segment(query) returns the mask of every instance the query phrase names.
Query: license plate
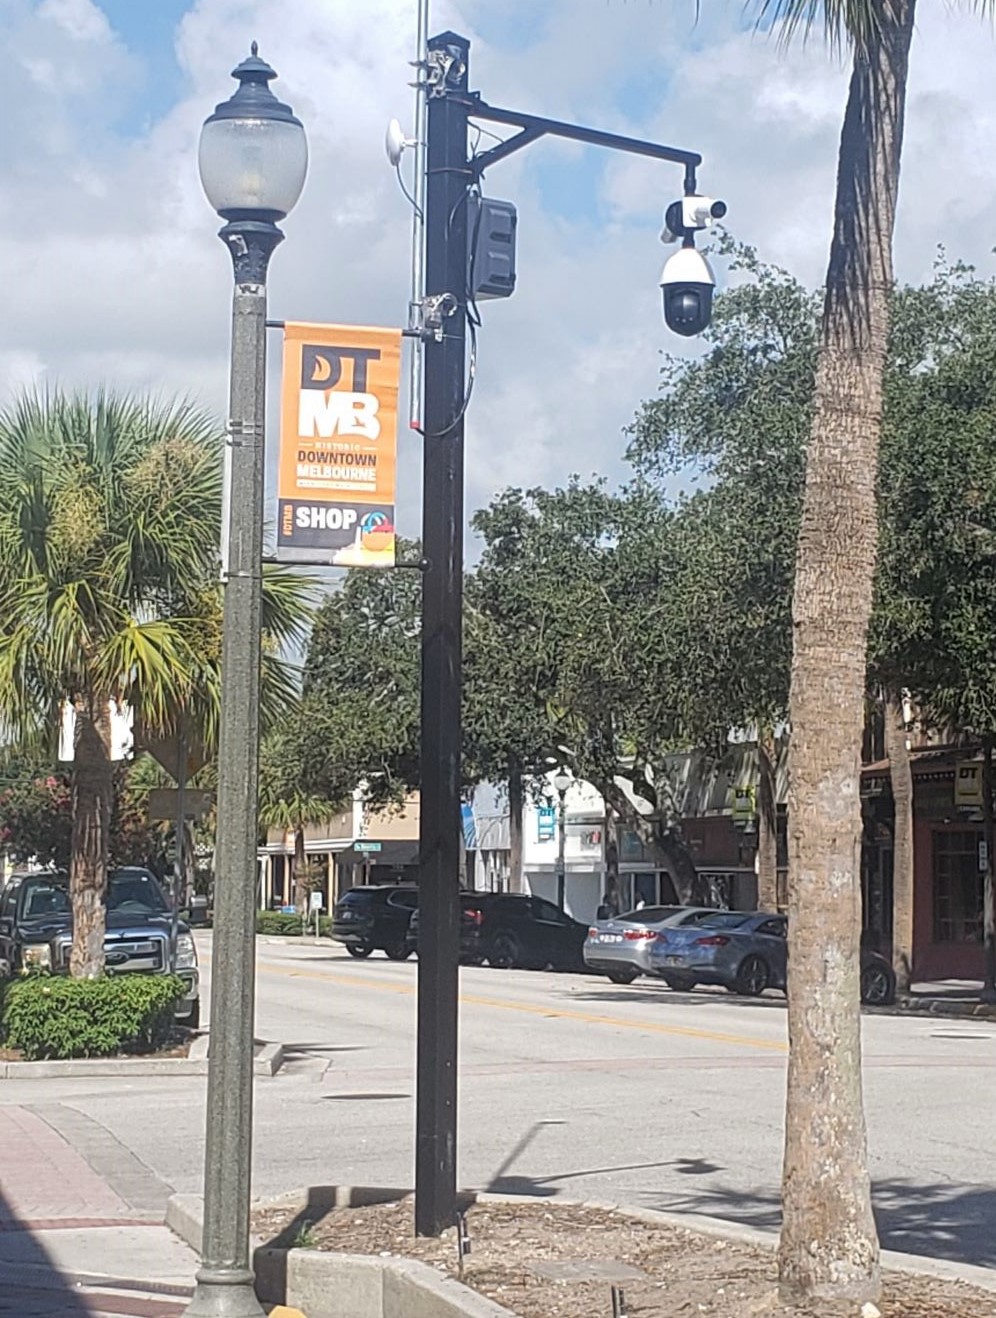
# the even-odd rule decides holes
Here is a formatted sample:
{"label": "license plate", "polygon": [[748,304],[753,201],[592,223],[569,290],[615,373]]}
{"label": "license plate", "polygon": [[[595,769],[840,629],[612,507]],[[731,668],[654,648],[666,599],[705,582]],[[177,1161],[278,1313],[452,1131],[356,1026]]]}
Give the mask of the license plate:
{"label": "license plate", "polygon": [[613,944],[621,943],[623,940],[621,935],[609,934],[603,934],[599,937],[601,942]]}

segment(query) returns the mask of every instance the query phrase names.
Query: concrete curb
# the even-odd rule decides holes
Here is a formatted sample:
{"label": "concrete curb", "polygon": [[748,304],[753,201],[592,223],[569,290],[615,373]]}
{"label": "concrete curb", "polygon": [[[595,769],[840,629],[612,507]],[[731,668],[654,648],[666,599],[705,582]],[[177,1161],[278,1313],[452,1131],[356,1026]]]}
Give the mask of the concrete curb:
{"label": "concrete curb", "polygon": [[[334,1253],[309,1249],[281,1249],[264,1246],[257,1238],[250,1239],[258,1296],[263,1303],[288,1304],[315,1318],[333,1313],[351,1318],[519,1318],[516,1314],[417,1260]],[[321,1187],[314,1192],[292,1193],[264,1201],[268,1205],[322,1210],[395,1200],[411,1192],[395,1188]],[[203,1224],[203,1197],[176,1194],[167,1202],[166,1225],[199,1255],[201,1251]],[[336,1310],[327,1309],[331,1296]]]}
{"label": "concrete curb", "polygon": [[[201,1035],[192,1043],[189,1055],[184,1058],[137,1057],[133,1058],[87,1058],[53,1061],[0,1061],[0,1080],[104,1077],[127,1077],[132,1078],[156,1076],[177,1077],[206,1076],[208,1071],[208,1035]],[[254,1075],[273,1077],[284,1063],[284,1047],[277,1042],[258,1045],[253,1067]]]}
{"label": "concrete curb", "polygon": [[[296,1304],[313,1318],[322,1318],[327,1297],[334,1292],[337,1302],[347,1296],[356,1307],[338,1310],[357,1318],[499,1318],[516,1318],[515,1314],[422,1264],[408,1259],[348,1255],[305,1249],[277,1250],[251,1240],[261,1299]],[[550,1201],[561,1207],[585,1207],[610,1212],[653,1226],[662,1226],[770,1250],[777,1248],[778,1234],[719,1218],[638,1208],[608,1201],[561,1199]],[[253,1207],[324,1211],[333,1208],[389,1202],[412,1192],[399,1188],[325,1186],[255,1201]],[[885,1270],[945,1281],[959,1282],[996,1294],[996,1270],[883,1249],[880,1262]],[[173,1195],[167,1204],[166,1224],[199,1255],[201,1245],[203,1202],[201,1195]],[[483,1204],[536,1205],[536,1197],[468,1191],[470,1199]],[[400,1286],[401,1308],[387,1304],[394,1285]],[[425,1286],[421,1301],[415,1299],[419,1287]],[[380,1291],[373,1276],[380,1274]]]}
{"label": "concrete curb", "polygon": [[948,999],[924,997],[898,998],[891,1014],[902,1015],[926,1014],[938,1017],[984,1019],[996,1020],[996,1004],[985,1003],[977,1000],[953,1001]]}

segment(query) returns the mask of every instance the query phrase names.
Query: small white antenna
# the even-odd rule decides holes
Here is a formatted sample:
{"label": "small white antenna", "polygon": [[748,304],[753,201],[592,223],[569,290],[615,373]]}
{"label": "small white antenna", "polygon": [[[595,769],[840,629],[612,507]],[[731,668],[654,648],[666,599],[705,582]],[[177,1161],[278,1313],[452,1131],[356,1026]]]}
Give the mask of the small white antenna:
{"label": "small white antenna", "polygon": [[392,118],[387,127],[385,135],[385,150],[391,165],[396,168],[400,163],[404,150],[416,146],[416,141],[405,137],[398,118]]}

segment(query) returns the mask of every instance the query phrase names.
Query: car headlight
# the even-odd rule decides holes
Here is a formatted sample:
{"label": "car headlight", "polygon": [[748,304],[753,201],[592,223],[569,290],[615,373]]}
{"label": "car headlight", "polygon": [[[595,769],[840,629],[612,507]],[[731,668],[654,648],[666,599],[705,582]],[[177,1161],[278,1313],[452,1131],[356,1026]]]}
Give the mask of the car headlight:
{"label": "car headlight", "polygon": [[187,969],[195,967],[197,963],[196,949],[193,937],[189,934],[182,934],[177,937],[176,954],[176,969]]}
{"label": "car headlight", "polygon": [[32,946],[25,947],[22,956],[23,963],[26,968],[45,969],[50,969],[52,964],[51,949],[46,943]]}

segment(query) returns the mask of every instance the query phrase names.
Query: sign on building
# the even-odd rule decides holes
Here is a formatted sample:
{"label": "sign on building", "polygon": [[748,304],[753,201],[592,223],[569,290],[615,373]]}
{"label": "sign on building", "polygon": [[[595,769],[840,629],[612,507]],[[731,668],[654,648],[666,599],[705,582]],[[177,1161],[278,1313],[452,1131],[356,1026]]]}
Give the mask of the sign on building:
{"label": "sign on building", "polygon": [[397,422],[401,330],[287,322],[285,326],[278,484],[277,558],[289,561],[319,561],[341,566],[391,567],[395,561],[395,498]]}
{"label": "sign on building", "polygon": [[983,793],[982,770],[981,765],[975,764],[959,764],[956,769],[954,791],[956,806],[975,807],[981,807],[983,803]]}
{"label": "sign on building", "polygon": [[733,822],[745,824],[753,821],[756,813],[755,798],[755,792],[752,786],[732,788],[732,805],[731,810]]}

